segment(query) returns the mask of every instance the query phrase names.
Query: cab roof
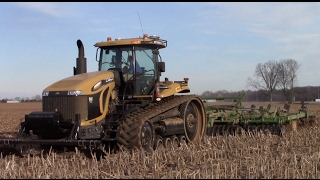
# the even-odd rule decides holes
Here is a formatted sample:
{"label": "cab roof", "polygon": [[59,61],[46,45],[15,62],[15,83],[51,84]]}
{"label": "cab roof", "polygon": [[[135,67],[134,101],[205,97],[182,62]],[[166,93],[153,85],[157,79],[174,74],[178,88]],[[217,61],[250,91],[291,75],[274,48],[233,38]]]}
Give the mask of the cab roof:
{"label": "cab roof", "polygon": [[106,47],[110,46],[127,45],[143,44],[146,45],[153,45],[159,48],[165,48],[167,45],[167,41],[165,40],[160,39],[159,36],[153,35],[154,36],[149,36],[146,34],[144,34],[143,37],[131,38],[121,39],[123,38],[117,38],[114,40],[110,37],[107,38],[107,41],[103,41],[99,42],[94,45],[96,47]]}

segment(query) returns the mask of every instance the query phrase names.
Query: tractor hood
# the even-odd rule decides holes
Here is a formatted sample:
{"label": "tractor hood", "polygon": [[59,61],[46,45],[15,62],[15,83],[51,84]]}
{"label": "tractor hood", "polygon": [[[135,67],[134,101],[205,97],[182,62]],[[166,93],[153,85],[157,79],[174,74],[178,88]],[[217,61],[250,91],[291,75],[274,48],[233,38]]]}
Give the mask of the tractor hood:
{"label": "tractor hood", "polygon": [[75,91],[82,91],[82,95],[88,95],[97,93],[101,88],[99,88],[109,83],[114,82],[114,73],[111,71],[96,71],[94,72],[84,73],[72,76],[69,77],[56,82],[44,89],[44,92],[48,92]]}

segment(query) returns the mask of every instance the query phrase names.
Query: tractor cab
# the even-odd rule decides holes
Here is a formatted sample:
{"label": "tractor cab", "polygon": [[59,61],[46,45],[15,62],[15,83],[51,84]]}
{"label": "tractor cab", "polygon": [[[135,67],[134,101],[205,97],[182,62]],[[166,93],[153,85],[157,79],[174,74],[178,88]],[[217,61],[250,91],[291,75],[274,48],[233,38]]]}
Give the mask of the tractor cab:
{"label": "tractor cab", "polygon": [[161,62],[161,58],[158,50],[161,48],[166,47],[166,40],[161,40],[156,36],[149,37],[145,34],[143,38],[121,39],[119,38],[112,41],[111,38],[104,42],[97,43],[95,46],[99,47],[97,51],[97,60],[99,63],[99,71],[106,71],[111,70],[119,72],[120,79],[119,96],[123,96],[129,98],[150,98],[154,97],[156,89],[156,85],[160,78],[162,72],[164,72],[164,62]]}

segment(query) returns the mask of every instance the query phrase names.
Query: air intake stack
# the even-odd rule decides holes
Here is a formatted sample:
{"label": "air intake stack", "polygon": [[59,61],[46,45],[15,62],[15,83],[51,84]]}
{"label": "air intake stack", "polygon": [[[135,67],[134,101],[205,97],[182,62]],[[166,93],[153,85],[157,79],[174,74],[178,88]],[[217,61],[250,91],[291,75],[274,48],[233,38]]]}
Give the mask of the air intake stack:
{"label": "air intake stack", "polygon": [[87,66],[86,59],[84,55],[84,49],[82,41],[79,39],[78,41],[77,39],[77,44],[79,53],[78,58],[76,60],[76,67],[74,67],[74,75],[80,74],[82,73],[86,73],[87,71]]}

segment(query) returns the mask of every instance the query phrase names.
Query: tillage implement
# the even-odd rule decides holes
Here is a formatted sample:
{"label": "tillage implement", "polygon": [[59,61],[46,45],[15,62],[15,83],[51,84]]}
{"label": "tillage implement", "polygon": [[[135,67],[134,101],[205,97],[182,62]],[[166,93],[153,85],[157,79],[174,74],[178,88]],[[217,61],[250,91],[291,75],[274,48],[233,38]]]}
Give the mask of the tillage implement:
{"label": "tillage implement", "polygon": [[286,103],[282,109],[280,106],[275,106],[272,112],[270,103],[266,109],[262,105],[258,108],[252,104],[250,108],[246,108],[242,106],[242,100],[246,94],[244,93],[237,96],[224,97],[220,97],[202,98],[205,103],[208,99],[223,100],[228,99],[232,99],[234,103],[227,105],[210,105],[206,102],[207,123],[208,121],[206,135],[213,135],[236,134],[243,133],[243,131],[252,133],[265,132],[269,132],[273,134],[283,135],[286,130],[297,130],[297,126],[312,125],[317,117],[310,115],[309,114],[306,106],[303,102],[298,112],[290,112],[290,105]]}

